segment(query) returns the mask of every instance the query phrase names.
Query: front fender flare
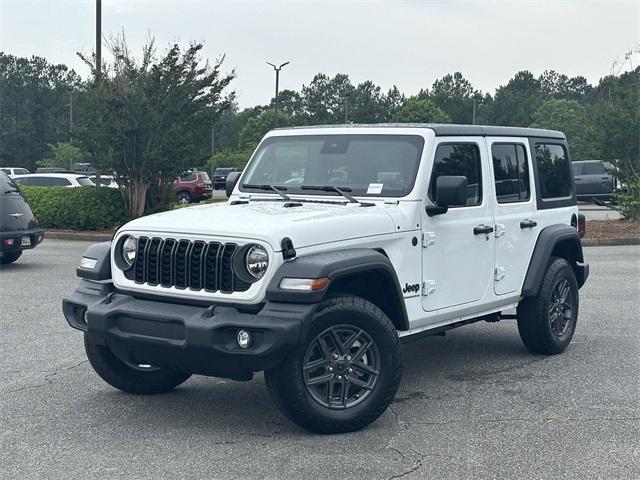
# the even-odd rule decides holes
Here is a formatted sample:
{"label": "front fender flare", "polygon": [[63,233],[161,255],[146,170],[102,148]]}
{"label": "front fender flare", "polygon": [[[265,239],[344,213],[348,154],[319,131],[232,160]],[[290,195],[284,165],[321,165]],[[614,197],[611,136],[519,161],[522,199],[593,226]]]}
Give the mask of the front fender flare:
{"label": "front fender flare", "polygon": [[[379,251],[368,249],[346,249],[312,254],[298,257],[281,265],[267,287],[266,296],[266,301],[294,303],[318,303],[325,299],[330,286],[335,280],[356,274],[371,272],[382,274],[389,289],[390,299],[399,316],[400,330],[409,329],[407,312],[399,282],[394,268],[388,257]],[[324,289],[312,292],[293,291],[280,289],[280,281],[284,278],[330,278],[329,286]]]}

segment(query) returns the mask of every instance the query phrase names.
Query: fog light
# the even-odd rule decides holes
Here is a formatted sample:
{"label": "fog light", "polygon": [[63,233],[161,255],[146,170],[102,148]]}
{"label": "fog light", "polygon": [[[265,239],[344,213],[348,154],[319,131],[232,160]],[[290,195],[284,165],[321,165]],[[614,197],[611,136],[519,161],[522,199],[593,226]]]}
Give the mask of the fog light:
{"label": "fog light", "polygon": [[240,330],[237,335],[237,342],[240,347],[244,349],[248,348],[251,342],[251,337],[250,333],[244,330]]}

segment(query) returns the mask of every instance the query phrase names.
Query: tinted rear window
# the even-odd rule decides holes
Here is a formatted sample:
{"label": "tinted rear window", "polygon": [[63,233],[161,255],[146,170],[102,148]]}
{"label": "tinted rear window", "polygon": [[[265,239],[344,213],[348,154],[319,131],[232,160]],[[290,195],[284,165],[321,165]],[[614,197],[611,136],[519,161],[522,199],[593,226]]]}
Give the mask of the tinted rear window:
{"label": "tinted rear window", "polygon": [[197,176],[198,175],[194,172],[189,172],[191,173],[187,173],[179,177],[180,182],[192,182],[196,180]]}
{"label": "tinted rear window", "polygon": [[571,171],[566,152],[563,146],[558,144],[536,144],[535,148],[536,160],[540,179],[541,195],[543,199],[570,197],[572,193],[572,181]]}

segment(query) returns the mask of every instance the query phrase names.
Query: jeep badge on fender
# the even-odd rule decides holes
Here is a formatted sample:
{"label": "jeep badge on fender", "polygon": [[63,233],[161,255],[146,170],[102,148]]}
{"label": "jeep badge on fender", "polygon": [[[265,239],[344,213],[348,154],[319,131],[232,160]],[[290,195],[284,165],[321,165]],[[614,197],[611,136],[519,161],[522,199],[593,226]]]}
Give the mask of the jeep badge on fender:
{"label": "jeep badge on fender", "polygon": [[567,143],[564,133],[549,130],[483,126],[413,124],[364,126],[355,125],[277,129],[266,134],[243,172],[230,172],[226,181],[229,202],[170,211],[133,220],[119,229],[111,242],[93,245],[85,252],[77,271],[78,287],[63,300],[63,313],[71,326],[84,332],[85,353],[101,379],[118,389],[139,395],[170,391],[194,374],[245,380],[263,370],[268,389],[279,408],[298,425],[315,432],[332,433],[358,430],[378,418],[392,402],[401,380],[401,338],[438,333],[479,320],[497,321],[516,306],[519,335],[530,352],[549,355],[561,353],[571,342],[578,321],[579,291],[588,275],[578,231],[578,211]]}

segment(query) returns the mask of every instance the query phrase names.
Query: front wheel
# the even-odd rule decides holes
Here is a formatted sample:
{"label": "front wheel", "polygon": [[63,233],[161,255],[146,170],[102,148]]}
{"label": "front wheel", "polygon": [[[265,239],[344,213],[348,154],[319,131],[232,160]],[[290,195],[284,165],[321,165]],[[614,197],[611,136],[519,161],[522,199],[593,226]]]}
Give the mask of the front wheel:
{"label": "front wheel", "polygon": [[313,319],[305,339],[297,350],[285,360],[279,369],[265,372],[265,379],[272,398],[283,413],[300,426],[317,433],[340,433],[358,430],[377,419],[387,408],[396,394],[401,378],[401,353],[398,335],[390,319],[375,305],[359,297],[351,296],[342,296],[323,301]]}
{"label": "front wheel", "polygon": [[519,305],[517,311],[518,330],[524,344],[531,352],[540,354],[551,355],[563,352],[570,343],[574,334],[577,322],[579,302],[578,287],[574,271],[569,263],[564,258],[552,257],[543,279],[538,296],[524,299]]}
{"label": "front wheel", "polygon": [[114,355],[107,346],[94,342],[90,334],[85,333],[84,340],[86,353],[90,363],[95,371],[105,382],[118,389],[131,394],[155,394],[167,392],[186,381],[191,375],[184,373],[147,365],[136,365],[124,362]]}

